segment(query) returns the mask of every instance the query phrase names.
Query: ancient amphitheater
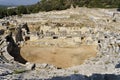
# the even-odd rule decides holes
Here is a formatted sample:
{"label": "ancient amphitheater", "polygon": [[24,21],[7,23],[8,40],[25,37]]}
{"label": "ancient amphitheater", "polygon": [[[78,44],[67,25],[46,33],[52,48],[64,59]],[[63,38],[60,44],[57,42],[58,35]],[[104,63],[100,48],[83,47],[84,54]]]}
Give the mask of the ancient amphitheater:
{"label": "ancient amphitheater", "polygon": [[116,11],[116,9],[101,9],[97,8],[93,9],[87,8],[73,8],[75,9],[71,9],[59,11],[41,12],[34,14],[24,15],[21,17],[16,16],[8,17],[5,18],[0,20],[0,29],[1,27],[0,34],[0,50],[1,48],[0,54],[1,52],[0,58],[1,62],[0,67],[0,79],[29,79],[52,80],[120,80],[120,62],[120,12]]}

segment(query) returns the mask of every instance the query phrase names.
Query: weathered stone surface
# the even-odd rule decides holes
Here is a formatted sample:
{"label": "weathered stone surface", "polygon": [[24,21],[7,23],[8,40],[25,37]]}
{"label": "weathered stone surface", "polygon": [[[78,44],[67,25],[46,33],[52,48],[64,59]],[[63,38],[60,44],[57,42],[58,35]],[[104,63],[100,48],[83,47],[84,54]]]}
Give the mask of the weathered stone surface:
{"label": "weathered stone surface", "polygon": [[25,65],[27,70],[34,70],[36,66],[34,63],[27,62]]}
{"label": "weathered stone surface", "polygon": [[[4,55],[0,55],[0,70],[4,69],[3,70],[3,75],[1,70],[2,77],[0,75],[0,79],[29,79],[62,80],[120,80],[119,74],[120,74],[119,64],[120,58],[120,29],[119,27],[120,23],[119,19],[119,15],[112,16],[115,12],[116,13],[114,9],[97,9],[81,8],[78,8],[74,9],[70,9],[61,11],[41,12],[35,14],[23,15],[23,17],[19,18],[16,16],[10,17],[3,19],[3,22],[0,22],[0,53]],[[85,61],[85,63],[81,65],[71,65],[72,63],[77,64],[87,57],[87,56],[90,57],[92,53],[93,49],[92,49],[87,45],[97,46],[97,56],[89,59]],[[47,64],[45,60],[58,63],[56,64],[59,65],[70,65],[74,67],[72,67],[63,69],[60,67],[56,67],[52,65]],[[30,60],[34,62],[38,62],[41,60],[46,64],[40,64],[36,63],[36,65],[29,62],[27,63],[26,64],[26,60]],[[20,65],[16,62],[15,61],[25,63],[24,67]],[[13,72],[16,70],[18,74],[11,74],[11,72]],[[14,57],[14,62],[10,62]],[[23,23],[24,21],[29,22],[27,23]],[[66,55],[67,51],[70,54]],[[74,55],[70,56],[71,52]],[[8,35],[9,32],[13,32],[9,34]],[[88,47],[83,47],[83,46],[87,46]],[[23,50],[23,53],[20,52]],[[4,59],[1,57],[4,56]],[[60,49],[60,48],[64,48],[64,49]],[[15,42],[14,40],[15,37]],[[32,56],[33,58],[30,57]]]}
{"label": "weathered stone surface", "polygon": [[4,76],[12,74],[13,71],[9,70],[10,69],[2,68],[0,66],[0,76]]}

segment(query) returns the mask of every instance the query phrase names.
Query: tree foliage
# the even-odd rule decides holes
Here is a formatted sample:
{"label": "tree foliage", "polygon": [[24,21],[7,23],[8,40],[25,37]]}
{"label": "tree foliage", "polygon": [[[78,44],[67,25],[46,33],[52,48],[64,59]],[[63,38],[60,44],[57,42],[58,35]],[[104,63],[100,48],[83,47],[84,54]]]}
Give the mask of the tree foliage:
{"label": "tree foliage", "polygon": [[16,8],[16,12],[19,16],[19,14],[27,14],[28,12],[26,7],[24,6],[19,6]]}
{"label": "tree foliage", "polygon": [[11,9],[3,8],[3,5],[1,9],[0,7],[0,18],[2,18],[6,16],[17,15],[25,14],[36,13],[40,11],[44,11],[59,10],[63,10],[69,8],[70,8],[71,5],[75,6],[74,7],[78,6],[81,7],[86,6],[84,7],[95,8],[118,8],[119,11],[120,9],[120,0],[39,0],[41,1],[36,4],[27,6],[19,6],[15,8]]}
{"label": "tree foliage", "polygon": [[13,9],[10,9],[6,10],[8,16],[11,15],[16,15],[17,14],[15,10]]}

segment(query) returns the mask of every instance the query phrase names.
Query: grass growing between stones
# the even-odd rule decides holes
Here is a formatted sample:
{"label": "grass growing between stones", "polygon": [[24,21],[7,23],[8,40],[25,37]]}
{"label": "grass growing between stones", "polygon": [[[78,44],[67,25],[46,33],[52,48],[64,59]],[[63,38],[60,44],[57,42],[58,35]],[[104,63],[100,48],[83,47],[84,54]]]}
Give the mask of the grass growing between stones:
{"label": "grass growing between stones", "polygon": [[21,70],[23,69],[19,70],[15,70],[14,69],[13,74],[20,74],[28,71],[26,70]]}

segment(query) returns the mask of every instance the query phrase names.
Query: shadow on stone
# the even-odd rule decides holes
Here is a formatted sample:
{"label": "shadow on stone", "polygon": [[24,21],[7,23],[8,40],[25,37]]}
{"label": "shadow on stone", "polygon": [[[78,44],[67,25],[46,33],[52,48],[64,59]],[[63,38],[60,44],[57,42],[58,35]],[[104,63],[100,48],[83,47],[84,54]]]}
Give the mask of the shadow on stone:
{"label": "shadow on stone", "polygon": [[84,75],[76,74],[73,75],[64,77],[54,77],[51,79],[46,79],[49,80],[120,80],[120,75],[110,74],[93,74],[93,75],[88,77]]}
{"label": "shadow on stone", "polygon": [[24,64],[27,62],[20,54],[20,47],[18,47],[18,46],[14,41],[12,37],[12,32],[10,35],[6,36],[6,41],[9,42],[8,47],[7,45],[7,50],[9,54],[13,57],[14,57],[14,60]]}
{"label": "shadow on stone", "polygon": [[119,8],[116,10],[120,12],[120,8]]}
{"label": "shadow on stone", "polygon": [[116,65],[115,68],[120,68],[120,63]]}

